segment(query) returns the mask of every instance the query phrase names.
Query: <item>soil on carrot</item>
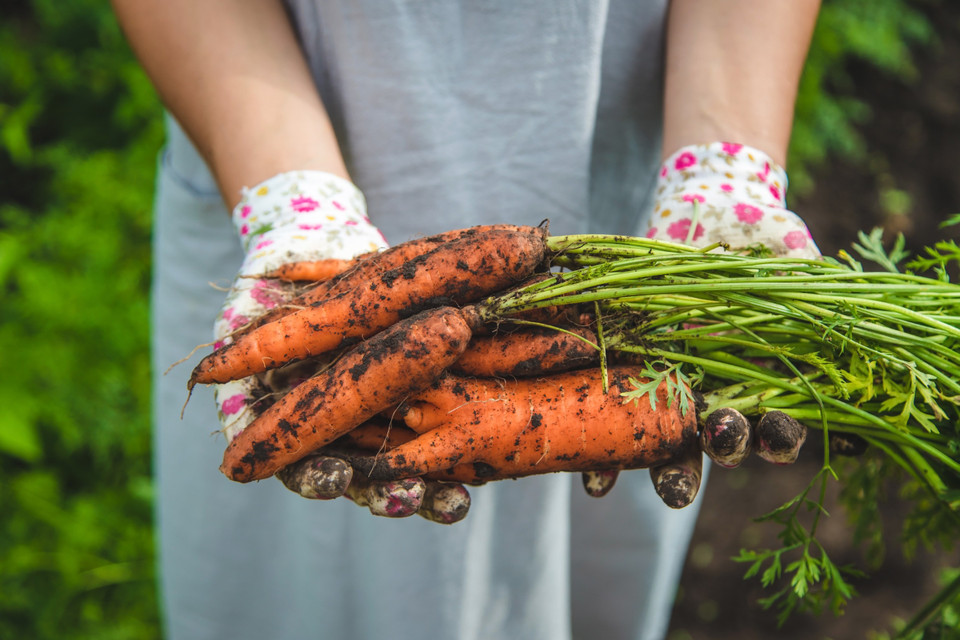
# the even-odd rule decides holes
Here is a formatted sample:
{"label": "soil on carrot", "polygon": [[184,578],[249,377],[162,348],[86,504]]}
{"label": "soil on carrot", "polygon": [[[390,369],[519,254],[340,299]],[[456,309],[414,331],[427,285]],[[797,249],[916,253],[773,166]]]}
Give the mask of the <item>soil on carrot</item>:
{"label": "soil on carrot", "polygon": [[[960,552],[919,551],[912,560],[905,559],[899,539],[906,507],[892,491],[880,504],[886,541],[884,562],[878,569],[868,566],[863,550],[852,545],[853,529],[835,496],[840,487],[832,483],[829,514],[820,535],[836,565],[852,564],[869,574],[854,583],[859,593],[842,616],[798,614],[778,628],[776,612],[763,610],[757,599],[768,595],[756,579],[742,580],[746,566],[730,560],[743,548],[778,548],[777,525],[757,523],[752,520],[796,495],[819,470],[822,459],[821,439],[812,432],[795,466],[777,467],[753,457],[739,469],[727,470],[714,465],[699,498],[703,502],[674,609],[668,640],[834,639],[867,640],[871,631],[890,631],[894,618],[907,619],[937,590],[940,567],[960,564]],[[932,10],[935,23],[958,25],[942,37],[941,50],[917,56],[919,82],[908,87],[865,67],[850,70],[857,81],[859,96],[874,109],[874,120],[862,132],[871,150],[870,160],[862,165],[835,163],[815,178],[816,193],[791,199],[791,205],[808,223],[824,254],[850,247],[858,231],[882,226],[891,238],[901,231],[913,252],[942,238],[960,238],[959,228],[939,229],[939,222],[960,210],[960,99],[960,70],[954,62],[960,54],[960,6],[941,2]]]}

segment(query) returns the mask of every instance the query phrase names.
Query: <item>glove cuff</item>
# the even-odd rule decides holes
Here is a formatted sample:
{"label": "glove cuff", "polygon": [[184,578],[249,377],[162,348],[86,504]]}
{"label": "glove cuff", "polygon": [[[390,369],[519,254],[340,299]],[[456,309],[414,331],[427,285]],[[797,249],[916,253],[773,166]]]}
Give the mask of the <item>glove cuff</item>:
{"label": "glove cuff", "polygon": [[736,251],[761,245],[776,255],[796,257],[817,257],[819,252],[806,226],[798,216],[786,208],[785,197],[787,182],[786,172],[762,151],[740,144],[717,142],[684,147],[675,152],[662,164],[658,177],[654,206],[646,237],[700,246],[721,242]]}
{"label": "glove cuff", "polygon": [[763,151],[740,144],[724,142],[715,143],[692,145],[679,149],[662,164],[658,178],[657,193],[658,200],[672,196],[686,197],[688,201],[711,197],[711,192],[735,201],[767,206],[786,208],[787,173]]}
{"label": "glove cuff", "polygon": [[379,230],[367,219],[365,198],[358,188],[349,181],[329,173],[317,171],[293,171],[279,174],[253,187],[242,189],[242,198],[232,212],[232,218],[246,253],[244,272],[266,271],[291,262],[329,258],[348,259],[362,253],[383,249],[388,245]]}

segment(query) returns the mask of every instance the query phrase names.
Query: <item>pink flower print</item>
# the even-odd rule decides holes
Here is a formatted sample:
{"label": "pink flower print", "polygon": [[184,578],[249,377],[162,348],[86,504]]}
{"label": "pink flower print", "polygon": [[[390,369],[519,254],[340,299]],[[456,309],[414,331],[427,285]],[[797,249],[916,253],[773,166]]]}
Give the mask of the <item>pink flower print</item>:
{"label": "pink flower print", "polygon": [[226,415],[232,415],[237,413],[243,409],[246,405],[247,397],[242,394],[235,394],[224,401],[221,405],[221,411]]}
{"label": "pink flower print", "polygon": [[703,195],[697,194],[684,194],[681,199],[685,202],[693,202],[704,203],[705,199]]}
{"label": "pink flower print", "polygon": [[222,347],[227,343],[223,340],[219,340],[214,343],[214,350],[220,349]]}
{"label": "pink flower print", "polygon": [[240,230],[240,235],[245,235],[249,233],[249,226],[245,224],[243,224]]}
{"label": "pink flower print", "polygon": [[770,167],[769,163],[765,163],[763,171],[756,173],[757,177],[762,181],[766,181],[769,175],[770,171]]}
{"label": "pink flower print", "polygon": [[240,213],[240,217],[245,219],[249,216],[252,210],[251,206],[249,205],[244,205],[241,209]]}
{"label": "pink flower print", "polygon": [[248,317],[242,314],[238,314],[229,319],[229,326],[232,331],[243,326],[249,323],[250,321]]}
{"label": "pink flower print", "polygon": [[346,226],[354,226],[358,225],[358,222],[354,220],[348,220],[344,222],[345,227]]}
{"label": "pink flower print", "polygon": [[784,244],[790,249],[792,250],[804,248],[807,244],[809,233],[799,230],[793,230],[784,235],[783,240]]}
{"label": "pink flower print", "polygon": [[255,245],[255,250],[259,250],[264,248],[274,243],[273,242],[272,240],[263,240]]}
{"label": "pink flower print", "polygon": [[779,187],[776,185],[771,185],[770,188],[770,192],[779,202],[781,199],[781,193]]}
{"label": "pink flower print", "polygon": [[743,148],[743,144],[729,143],[722,143],[722,150],[726,153],[730,155],[735,155]]}
{"label": "pink flower print", "polygon": [[300,213],[313,211],[319,207],[319,203],[315,200],[306,196],[299,196],[301,197],[292,198],[290,204],[295,211]]}
{"label": "pink flower print", "polygon": [[677,170],[683,170],[688,168],[696,163],[696,158],[691,152],[684,152],[675,160],[674,167]]}
{"label": "pink flower print", "polygon": [[668,173],[668,168],[665,166],[664,166],[661,171],[660,176],[662,177],[666,177]]}
{"label": "pink flower print", "polygon": [[646,234],[646,238],[650,238],[651,239],[655,237],[658,231],[658,227],[651,227]]}
{"label": "pink flower print", "polygon": [[250,297],[267,309],[270,309],[284,302],[282,290],[274,287],[268,280],[258,280],[250,291]]}
{"label": "pink flower print", "polygon": [[[687,240],[692,222],[690,218],[685,218],[671,224],[668,228],[667,232],[668,236],[676,240],[684,242]],[[705,232],[703,226],[698,223],[694,231],[692,239],[694,241],[700,238]]]}
{"label": "pink flower print", "polygon": [[323,228],[323,224],[298,224],[298,228],[302,230],[319,230]]}
{"label": "pink flower print", "polygon": [[720,189],[723,191],[728,193],[733,191],[733,186],[727,183],[724,183],[720,185]]}
{"label": "pink flower print", "polygon": [[341,211],[345,211],[346,210],[344,206],[339,203],[339,202],[334,200],[333,202],[332,200],[332,205],[336,208]]}
{"label": "pink flower print", "polygon": [[734,206],[735,214],[739,221],[748,224],[757,224],[763,217],[763,211],[757,207],[747,204],[739,203]]}
{"label": "pink flower print", "polygon": [[227,321],[229,328],[232,330],[236,329],[248,323],[249,319],[245,315],[237,313],[235,309],[231,307],[225,310],[222,315],[224,320]]}

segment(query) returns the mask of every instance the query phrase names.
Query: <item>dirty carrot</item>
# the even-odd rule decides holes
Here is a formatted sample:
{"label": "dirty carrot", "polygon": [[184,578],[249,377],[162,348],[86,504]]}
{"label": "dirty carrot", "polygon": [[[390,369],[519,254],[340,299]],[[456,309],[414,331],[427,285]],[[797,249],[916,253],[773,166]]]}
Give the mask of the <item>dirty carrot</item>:
{"label": "dirty carrot", "polygon": [[475,336],[459,359],[450,369],[454,372],[469,376],[488,377],[525,377],[548,374],[596,365],[599,360],[599,349],[595,332],[585,327],[554,328],[550,327],[526,327],[511,331],[501,331],[495,334]]}
{"label": "dirty carrot", "polygon": [[[317,284],[302,292],[287,303],[272,309],[235,333],[234,338],[264,324],[274,321],[297,310],[313,305],[344,292],[356,292],[382,276],[386,272],[403,267],[406,263],[451,241],[474,238],[491,231],[527,232],[531,227],[501,224],[479,226],[449,231],[425,237],[415,238],[393,246],[381,252],[367,253],[347,261],[326,260],[315,263],[297,263],[283,267],[278,270],[261,276],[265,278],[276,278],[305,281],[311,279]],[[339,265],[340,271],[332,273]]]}
{"label": "dirty carrot", "polygon": [[422,435],[379,456],[350,460],[373,478],[387,479],[431,474],[435,477],[473,483],[560,471],[577,471],[601,468],[643,468],[670,460],[696,438],[696,413],[692,405],[675,399],[668,403],[666,383],[656,391],[662,401],[654,411],[647,402],[624,401],[620,393],[632,388],[630,380],[638,372],[633,367],[611,367],[608,372],[609,390],[604,392],[599,368],[563,373],[544,378],[501,381],[464,378],[447,373],[400,410],[408,427]]}
{"label": "dirty carrot", "polygon": [[472,334],[472,320],[467,311],[442,307],[427,311],[398,323],[371,339],[356,346],[323,371],[299,385],[266,410],[232,440],[225,450],[221,471],[232,480],[244,482],[265,478],[338,438],[346,432],[429,384],[462,353]]}
{"label": "dirty carrot", "polygon": [[528,227],[517,230],[494,229],[468,235],[449,242],[383,273],[353,290],[343,292],[250,331],[206,357],[195,367],[189,382],[189,389],[198,383],[221,383],[237,379],[294,361],[334,350],[352,339],[366,339],[401,319],[424,309],[445,304],[464,304],[488,294],[508,287],[530,275],[543,262],[545,229]]}
{"label": "dirty carrot", "polygon": [[350,259],[340,259],[332,258],[317,260],[295,262],[283,265],[273,270],[259,275],[258,277],[270,279],[277,279],[292,282],[302,282],[319,283],[327,281],[356,266],[359,262],[377,254],[373,253],[365,253]]}

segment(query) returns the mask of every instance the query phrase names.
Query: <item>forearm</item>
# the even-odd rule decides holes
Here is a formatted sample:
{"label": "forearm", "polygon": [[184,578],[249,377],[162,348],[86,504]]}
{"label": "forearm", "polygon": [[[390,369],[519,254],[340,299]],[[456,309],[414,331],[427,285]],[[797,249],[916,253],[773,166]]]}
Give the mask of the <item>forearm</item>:
{"label": "forearm", "polygon": [[667,33],[664,134],[663,155],[668,156],[683,146],[718,141],[738,142],[763,150],[779,164],[784,165],[792,126],[797,87],[819,8],[819,0],[672,0]]}
{"label": "forearm", "polygon": [[113,0],[114,10],[132,46],[163,101],[197,147],[215,175],[226,203],[231,207],[239,201],[241,187],[253,185],[283,171],[313,168],[349,178],[334,134],[280,0]]}

